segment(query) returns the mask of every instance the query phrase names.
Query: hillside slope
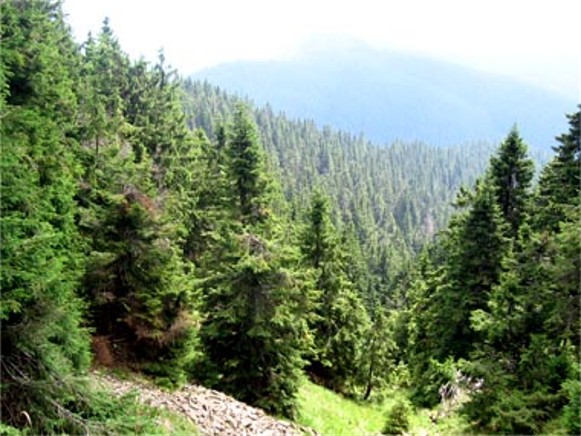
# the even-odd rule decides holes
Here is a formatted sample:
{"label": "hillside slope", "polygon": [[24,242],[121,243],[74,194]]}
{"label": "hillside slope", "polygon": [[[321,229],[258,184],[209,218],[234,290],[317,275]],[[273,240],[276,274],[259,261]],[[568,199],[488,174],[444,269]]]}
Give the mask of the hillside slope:
{"label": "hillside slope", "polygon": [[[275,113],[269,105],[253,108],[254,116],[260,131],[261,140],[268,154],[272,169],[279,174],[284,194],[299,219],[307,208],[312,190],[319,187],[328,193],[334,206],[335,220],[354,230],[372,268],[385,256],[392,272],[396,272],[401,261],[418,249],[440,229],[445,226],[452,211],[451,204],[459,187],[464,184],[470,185],[481,172],[493,149],[493,144],[482,142],[465,143],[458,146],[440,148],[419,142],[397,142],[385,147],[376,146],[364,138],[330,128],[320,128],[311,120],[293,120],[281,113]],[[187,99],[186,110],[190,127],[204,129],[209,137],[214,138],[219,120],[227,120],[238,98],[207,83],[189,82],[186,86]]]}
{"label": "hillside slope", "polygon": [[197,72],[191,77],[201,80],[206,80],[226,90],[253,99],[258,105],[268,103],[292,117],[313,118],[319,126],[326,124],[357,135],[362,132],[375,143],[389,143],[395,140],[413,141],[417,140],[436,145],[451,145],[476,140],[499,141],[516,122],[525,139],[533,146],[548,149],[553,142],[554,133],[564,129],[563,114],[572,110],[575,104],[574,95],[569,100],[551,92],[502,76],[485,73],[443,61],[393,52],[375,50],[361,43],[349,40],[319,44],[303,52],[295,58],[283,61],[246,61],[227,63]]}

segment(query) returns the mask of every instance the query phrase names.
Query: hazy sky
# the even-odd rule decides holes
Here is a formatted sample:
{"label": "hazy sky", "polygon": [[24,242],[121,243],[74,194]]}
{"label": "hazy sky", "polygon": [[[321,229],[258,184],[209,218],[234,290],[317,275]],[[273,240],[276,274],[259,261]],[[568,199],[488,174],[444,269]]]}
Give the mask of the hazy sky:
{"label": "hazy sky", "polygon": [[201,68],[228,61],[244,59],[269,59],[293,56],[300,44],[313,35],[343,34],[365,41],[378,48],[415,52],[453,61],[481,69],[514,76],[560,92],[577,101],[581,101],[581,0],[338,0],[64,0],[64,8],[77,39],[82,42],[89,31],[97,33],[104,17],[108,17],[123,49],[133,56],[153,60],[162,46],[167,60],[184,75]]}

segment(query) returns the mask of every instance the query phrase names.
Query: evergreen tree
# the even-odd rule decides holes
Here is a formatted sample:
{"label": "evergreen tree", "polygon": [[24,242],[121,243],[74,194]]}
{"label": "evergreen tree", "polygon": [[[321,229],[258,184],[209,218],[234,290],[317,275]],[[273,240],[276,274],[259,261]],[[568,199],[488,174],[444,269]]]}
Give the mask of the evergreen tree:
{"label": "evergreen tree", "polygon": [[363,400],[367,400],[371,397],[373,390],[380,391],[387,386],[387,382],[394,367],[394,357],[396,353],[396,345],[393,339],[393,320],[384,308],[379,306],[374,308],[374,313],[370,330],[367,336],[364,351],[364,355],[362,361],[363,366],[360,372],[362,378],[361,385],[364,386]]}
{"label": "evergreen tree", "polygon": [[505,236],[505,224],[495,198],[495,190],[486,182],[478,182],[474,194],[460,193],[459,204],[468,204],[468,210],[455,217],[439,246],[433,250],[433,258],[426,263],[422,272],[414,284],[416,288],[410,323],[410,356],[414,386],[413,398],[420,404],[433,406],[439,401],[438,388],[447,381],[445,367],[440,366],[450,359],[456,360],[469,357],[470,353],[483,339],[482,334],[471,326],[471,319],[474,312],[486,308],[493,286],[498,283],[502,269],[502,261],[510,246]]}
{"label": "evergreen tree", "polygon": [[1,173],[0,231],[2,236],[0,255],[2,263],[0,306],[1,338],[0,377],[1,414],[3,423],[18,427],[27,426],[23,412],[32,417],[29,424],[31,433],[81,432],[83,421],[74,409],[87,386],[77,377],[89,364],[88,335],[82,324],[82,305],[75,293],[83,266],[75,222],[74,197],[78,167],[71,150],[74,146],[72,121],[75,117],[77,107],[74,93],[74,72],[72,68],[76,54],[64,24],[62,11],[58,3],[23,1],[0,3],[2,46],[0,55],[0,110],[2,117],[0,136],[2,140]]}
{"label": "evergreen tree", "polygon": [[[578,192],[578,187],[569,185],[578,182],[572,171],[567,178],[559,159],[564,155],[559,155],[544,169],[536,202],[532,226],[520,225],[518,248],[505,257],[499,283],[493,287],[487,307],[473,312],[472,323],[474,328],[483,334],[484,340],[471,354],[471,362],[465,366],[470,373],[484,379],[483,389],[477,393],[464,411],[481,432],[540,433],[552,427],[559,414],[563,412],[562,425],[570,431],[578,428],[578,419],[571,419],[575,413],[578,418],[580,411],[576,394],[579,390],[579,345],[581,338],[579,320],[580,282],[581,270],[579,255],[581,248],[578,229],[579,211],[574,199]],[[569,149],[569,157],[562,160],[574,166],[571,151],[575,149],[569,141],[574,137],[575,127],[569,134],[558,137],[562,145],[557,150]],[[554,184],[559,177],[561,185]]]}
{"label": "evergreen tree", "polygon": [[559,144],[554,150],[556,155],[550,163],[543,169],[539,183],[539,189],[536,198],[535,218],[534,222],[536,227],[553,231],[557,231],[560,223],[567,217],[568,210],[579,204],[581,192],[581,177],[580,173],[581,163],[581,109],[569,116],[569,131],[556,138]]}
{"label": "evergreen tree", "polygon": [[534,164],[527,156],[527,147],[519,135],[518,130],[514,127],[500,146],[499,151],[490,159],[490,177],[495,190],[497,201],[503,216],[509,225],[509,234],[512,238],[516,238],[519,227],[523,221],[529,205],[531,183],[534,173]]}
{"label": "evergreen tree", "polygon": [[[289,120],[282,114],[276,114],[269,106],[253,110],[267,156],[269,168],[279,174],[283,193],[290,207],[289,215],[298,220],[308,207],[313,190],[318,186],[329,196],[331,217],[334,224],[354,231],[355,252],[360,251],[365,254],[362,265],[366,271],[359,275],[359,267],[348,270],[362,279],[350,277],[359,293],[365,287],[370,294],[386,292],[414,253],[420,251],[423,244],[432,239],[436,232],[445,226],[452,214],[451,201],[461,183],[472,184],[478,174],[482,173],[492,150],[490,144],[472,143],[442,149],[419,143],[395,143],[388,146],[378,146],[367,141],[361,136],[355,136],[328,128],[320,129],[310,120]],[[204,128],[208,137],[214,138],[221,120],[234,111],[240,100],[205,82],[185,82],[187,119],[192,127]],[[378,266],[381,262],[388,267],[382,273]],[[366,305],[375,297],[364,295]],[[270,206],[280,215],[278,206]],[[368,278],[372,284],[366,284]]]}
{"label": "evergreen tree", "polygon": [[[171,194],[161,195],[157,187],[159,180],[149,145],[142,134],[143,126],[132,124],[142,120],[134,112],[136,102],[133,94],[126,94],[132,70],[106,20],[96,42],[89,41],[85,48],[83,75],[88,108],[83,131],[84,146],[80,153],[83,158],[85,172],[77,198],[80,207],[79,226],[87,242],[88,262],[83,282],[84,294],[89,304],[90,317],[102,350],[97,357],[108,356],[106,360],[118,360],[165,377],[171,382],[178,382],[185,377],[184,368],[196,350],[192,343],[194,298],[192,280],[187,276],[189,267],[177,249],[183,217],[169,207],[173,198]],[[145,103],[140,106],[139,116],[153,119],[147,123],[147,134],[152,135],[167,128],[148,113],[155,109],[151,98],[145,92],[138,97]],[[152,73],[145,68],[140,72],[146,81]],[[170,225],[169,213],[175,223]],[[115,355],[114,349],[122,351]]]}
{"label": "evergreen tree", "polygon": [[253,225],[259,223],[267,217],[266,202],[269,187],[264,172],[264,156],[259,144],[257,130],[244,106],[239,105],[234,113],[234,118],[228,140],[228,149],[229,167],[235,195],[234,199],[237,203],[238,219],[244,224]]}
{"label": "evergreen tree", "polygon": [[[477,423],[478,429],[490,432],[541,433],[548,422],[556,417],[566,397],[566,383],[575,384],[578,379],[578,345],[581,338],[579,331],[579,264],[578,253],[581,248],[578,232],[574,235],[566,231],[555,239],[534,233],[527,229],[521,235],[521,251],[506,258],[500,282],[493,290],[487,309],[475,312],[472,321],[475,328],[485,334],[485,340],[473,353],[467,369],[473,376],[482,377],[485,382],[482,390],[476,394],[464,412]],[[570,405],[576,401],[569,397]]]}
{"label": "evergreen tree", "polygon": [[[146,186],[143,182],[139,185],[130,184],[136,179],[123,180],[132,172],[127,169],[133,164],[127,161],[124,166],[117,160],[118,168],[105,167],[109,177],[121,169],[126,170],[125,174],[116,173],[116,182],[111,185],[93,185],[86,195],[92,206],[84,212],[80,224],[86,237],[90,238],[91,250],[84,279],[85,294],[90,302],[91,315],[96,335],[106,339],[111,353],[115,359],[167,378],[173,383],[181,381],[185,375],[184,370],[194,349],[187,350],[192,346],[194,295],[193,284],[186,274],[186,267],[172,242],[174,229],[168,222],[164,212],[147,193],[142,190]],[[118,350],[121,343],[121,354],[116,356],[112,348],[114,342]]]}
{"label": "evergreen tree", "polygon": [[355,291],[346,274],[346,264],[338,242],[337,236],[329,216],[329,202],[320,192],[316,192],[312,200],[312,204],[307,217],[307,224],[302,237],[302,254],[304,264],[314,270],[314,287],[316,294],[314,315],[310,320],[315,342],[315,353],[310,362],[308,369],[314,379],[339,392],[352,393],[354,385],[361,380],[359,373],[362,363],[364,338],[369,329],[369,318],[362,301]]}
{"label": "evergreen tree", "polygon": [[[232,127],[226,136],[226,195],[230,200],[230,213],[214,224],[213,239],[201,261],[201,271],[204,294],[203,311],[205,318],[202,323],[200,334],[205,353],[205,382],[250,404],[258,406],[272,413],[292,417],[296,411],[296,395],[303,361],[302,355],[308,344],[308,333],[303,318],[306,302],[302,282],[292,268],[297,258],[286,248],[275,215],[266,212],[269,206],[268,180],[255,127],[242,107],[235,114]],[[221,171],[214,159],[209,167],[210,172]]]}
{"label": "evergreen tree", "polygon": [[123,115],[126,103],[123,98],[124,92],[127,87],[129,60],[126,54],[122,52],[120,45],[111,28],[107,19],[105,19],[95,42],[90,35],[84,46],[84,57],[82,66],[83,86],[81,90],[80,98],[86,113],[83,122],[87,125],[86,139],[92,140],[94,147],[95,155],[99,156],[100,148],[112,142],[121,142],[120,134],[125,121]]}

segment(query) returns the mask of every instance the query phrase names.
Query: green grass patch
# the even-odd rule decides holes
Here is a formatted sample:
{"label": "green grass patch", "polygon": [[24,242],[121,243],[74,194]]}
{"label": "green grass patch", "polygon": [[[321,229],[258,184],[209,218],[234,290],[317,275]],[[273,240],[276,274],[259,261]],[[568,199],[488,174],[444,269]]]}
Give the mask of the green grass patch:
{"label": "green grass patch", "polygon": [[[405,392],[400,390],[389,391],[384,394],[384,400],[381,404],[368,402],[361,402],[347,399],[323,387],[317,385],[306,379],[302,383],[298,396],[299,404],[299,415],[297,419],[297,423],[311,428],[323,435],[348,436],[379,435],[384,428],[387,418],[387,411],[399,400],[405,398]],[[414,409],[409,418],[409,429],[406,433],[412,435],[422,435],[443,434],[448,435],[469,433],[466,422],[456,414],[440,419],[437,423],[433,423],[429,416],[435,412],[425,409]]]}
{"label": "green grass patch", "polygon": [[329,390],[315,384],[305,379],[299,391],[299,416],[297,420],[300,424],[310,427],[325,435],[345,435],[351,436],[355,435],[378,434],[383,427],[385,418],[383,406],[366,403],[361,403],[347,399]]}

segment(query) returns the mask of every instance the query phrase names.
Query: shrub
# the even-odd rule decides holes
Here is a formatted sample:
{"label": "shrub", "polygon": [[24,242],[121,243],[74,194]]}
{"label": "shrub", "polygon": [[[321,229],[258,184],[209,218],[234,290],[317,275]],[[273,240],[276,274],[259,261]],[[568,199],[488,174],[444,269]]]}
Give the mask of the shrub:
{"label": "shrub", "polygon": [[410,402],[406,399],[398,399],[388,411],[386,421],[382,433],[385,434],[402,434],[409,429],[410,421],[409,417],[412,412],[412,407]]}

